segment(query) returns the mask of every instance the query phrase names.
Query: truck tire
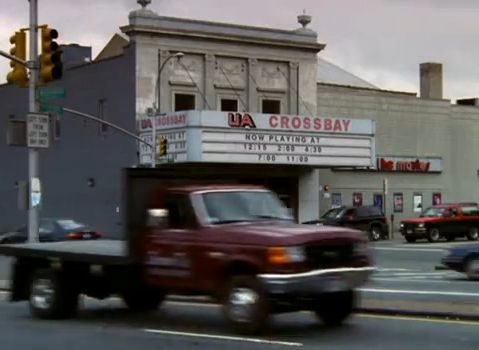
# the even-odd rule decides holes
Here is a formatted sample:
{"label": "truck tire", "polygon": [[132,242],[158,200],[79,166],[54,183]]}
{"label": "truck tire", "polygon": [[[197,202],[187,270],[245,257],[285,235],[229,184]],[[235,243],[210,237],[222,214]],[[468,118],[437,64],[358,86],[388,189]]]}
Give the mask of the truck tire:
{"label": "truck tire", "polygon": [[255,334],[261,332],[265,327],[269,318],[269,312],[270,308],[268,296],[262,284],[255,276],[245,275],[238,275],[231,278],[227,285],[223,294],[222,304],[225,317],[235,330],[242,334]]}
{"label": "truck tire", "polygon": [[432,243],[434,242],[438,242],[441,236],[440,232],[438,228],[437,228],[434,227],[429,229],[427,237],[428,241]]}
{"label": "truck tire", "polygon": [[78,293],[72,285],[58,272],[46,269],[42,269],[35,271],[31,280],[29,295],[29,304],[32,315],[37,318],[44,319],[63,319],[71,317],[75,314],[78,308]]}
{"label": "truck tire", "polygon": [[342,324],[352,313],[356,304],[356,293],[352,290],[342,292],[328,293],[324,294],[319,297],[314,311],[316,315],[325,325],[334,327]]}
{"label": "truck tire", "polygon": [[145,289],[138,290],[140,289],[133,289],[122,292],[121,296],[125,304],[130,311],[135,312],[144,312],[153,311],[157,310],[165,298],[165,294],[158,290],[154,289]]}
{"label": "truck tire", "polygon": [[370,227],[369,234],[369,239],[372,241],[377,241],[381,239],[382,233],[379,226],[375,225],[373,225]]}
{"label": "truck tire", "polygon": [[471,227],[467,234],[467,239],[471,241],[475,241],[479,239],[479,231],[477,227]]}

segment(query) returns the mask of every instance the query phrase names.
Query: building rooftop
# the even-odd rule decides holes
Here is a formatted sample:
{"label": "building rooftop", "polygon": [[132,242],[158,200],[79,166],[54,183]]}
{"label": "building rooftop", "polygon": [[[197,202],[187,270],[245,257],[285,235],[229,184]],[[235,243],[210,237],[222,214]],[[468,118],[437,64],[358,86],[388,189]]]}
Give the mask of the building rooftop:
{"label": "building rooftop", "polygon": [[318,58],[317,77],[317,82],[320,83],[347,86],[358,87],[372,89],[380,89],[380,88],[361,78],[322,58]]}

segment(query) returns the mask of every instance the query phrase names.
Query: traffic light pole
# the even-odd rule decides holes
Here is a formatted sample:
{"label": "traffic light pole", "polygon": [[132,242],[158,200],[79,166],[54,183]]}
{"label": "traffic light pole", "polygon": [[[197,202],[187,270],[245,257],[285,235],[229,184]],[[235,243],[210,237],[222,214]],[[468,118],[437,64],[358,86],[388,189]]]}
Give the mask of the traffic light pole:
{"label": "traffic light pole", "polygon": [[[29,69],[30,73],[29,84],[29,112],[34,113],[38,111],[36,100],[36,86],[38,78],[38,27],[38,8],[37,0],[29,0],[30,6],[30,16],[29,31],[30,35],[29,40]],[[39,151],[35,148],[28,148],[28,166],[30,190],[29,192],[28,229],[28,238],[29,242],[38,242],[39,220],[39,204],[33,205],[32,196],[32,184],[35,179],[39,177]]]}

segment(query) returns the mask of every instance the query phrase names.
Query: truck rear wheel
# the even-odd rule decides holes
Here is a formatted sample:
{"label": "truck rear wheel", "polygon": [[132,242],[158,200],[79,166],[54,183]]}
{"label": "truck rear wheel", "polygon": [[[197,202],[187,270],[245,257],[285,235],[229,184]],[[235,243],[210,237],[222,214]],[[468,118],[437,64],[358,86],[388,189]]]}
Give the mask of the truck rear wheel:
{"label": "truck rear wheel", "polygon": [[158,290],[154,289],[146,289],[136,290],[132,289],[121,293],[122,298],[128,309],[134,312],[141,312],[154,311],[158,309],[160,305],[163,301],[165,297],[164,293]]}
{"label": "truck rear wheel", "polygon": [[225,290],[223,298],[223,311],[226,318],[236,331],[243,334],[251,334],[260,332],[266,326],[269,316],[269,302],[268,297],[261,283],[256,277],[247,275],[239,275],[233,277],[229,282]]}
{"label": "truck rear wheel", "polygon": [[339,326],[350,316],[354,309],[356,302],[356,296],[354,290],[350,290],[342,292],[327,293],[320,296],[317,302],[315,309],[313,310],[321,321],[328,326]]}
{"label": "truck rear wheel", "polygon": [[380,228],[378,225],[374,225],[370,227],[369,237],[371,241],[377,241],[381,239],[382,235],[382,233]]}
{"label": "truck rear wheel", "polygon": [[60,273],[45,269],[35,271],[30,285],[29,300],[30,309],[33,316],[43,319],[62,319],[70,317],[74,315],[78,308],[78,292],[62,277]]}

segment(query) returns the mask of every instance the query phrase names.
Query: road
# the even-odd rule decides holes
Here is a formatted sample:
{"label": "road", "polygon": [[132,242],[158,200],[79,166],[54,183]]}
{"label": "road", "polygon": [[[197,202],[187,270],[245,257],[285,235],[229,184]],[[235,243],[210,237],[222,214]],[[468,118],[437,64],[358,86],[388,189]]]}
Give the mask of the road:
{"label": "road", "polygon": [[477,349],[478,339],[479,323],[471,322],[461,322],[382,316],[354,315],[343,327],[336,329],[329,329],[320,325],[310,313],[299,313],[276,316],[265,336],[249,338],[240,337],[230,331],[225,325],[218,308],[212,305],[168,303],[157,313],[146,316],[133,316],[128,314],[119,301],[113,299],[100,303],[87,299],[77,319],[65,321],[38,321],[30,318],[25,303],[13,304],[5,302],[5,296],[0,294],[0,346],[1,350],[47,349],[51,350],[76,349],[102,350],[107,349],[121,350],[166,348],[171,350],[180,349],[286,349],[293,348],[316,349],[383,349],[387,346],[388,350],[417,349]]}

